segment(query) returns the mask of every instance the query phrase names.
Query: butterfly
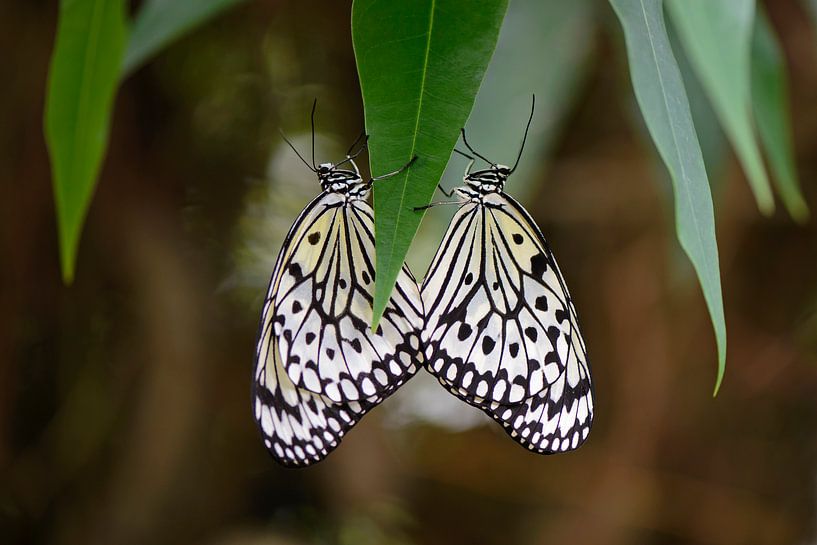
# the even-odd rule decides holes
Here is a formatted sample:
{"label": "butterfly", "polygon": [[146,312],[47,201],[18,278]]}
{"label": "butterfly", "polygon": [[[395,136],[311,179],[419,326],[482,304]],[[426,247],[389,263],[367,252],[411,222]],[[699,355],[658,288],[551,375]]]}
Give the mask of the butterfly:
{"label": "butterfly", "polygon": [[[449,197],[456,192],[457,202],[431,203],[460,205],[433,259],[421,290],[427,319],[422,335],[427,368],[448,391],[485,412],[503,426],[508,435],[533,452],[548,454],[575,449],[586,440],[592,423],[594,406],[590,369],[585,344],[579,329],[576,309],[548,242],[528,212],[502,188],[519,163],[533,115],[533,106],[519,153],[513,168],[488,161],[468,144],[463,128],[461,138],[472,155],[454,150],[470,160],[464,176],[464,186],[445,193]],[[488,169],[472,171],[476,156],[491,165]]]}
{"label": "butterfly", "polygon": [[263,306],[256,348],[252,391],[254,416],[265,445],[275,460],[286,466],[305,466],[324,459],[339,443],[342,437],[369,411],[415,374],[422,361],[420,337],[424,314],[418,284],[405,264],[398,276],[396,287],[376,331],[370,329],[375,270],[373,209],[366,201],[374,181],[398,174],[410,166],[413,160],[398,171],[364,181],[354,160],[366,147],[366,142],[354,153],[359,137],[341,162],[314,165],[314,106],[312,107],[313,155],[311,166],[284,137],[301,160],[317,175],[323,191],[304,208],[289,231],[277,259]]}

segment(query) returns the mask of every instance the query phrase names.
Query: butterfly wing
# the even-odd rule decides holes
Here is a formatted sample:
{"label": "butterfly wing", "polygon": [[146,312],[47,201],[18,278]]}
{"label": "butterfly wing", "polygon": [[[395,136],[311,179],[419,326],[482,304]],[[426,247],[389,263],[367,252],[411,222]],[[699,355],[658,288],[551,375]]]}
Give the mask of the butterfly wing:
{"label": "butterfly wing", "polygon": [[[296,387],[287,374],[282,363],[277,338],[273,332],[272,322],[268,321],[263,327],[257,349],[253,386],[254,415],[267,449],[278,462],[289,467],[305,466],[322,460],[338,445],[343,435],[357,423],[362,416],[374,403],[362,403],[336,404],[324,396]],[[269,312],[271,305],[270,300],[265,304],[264,315]]]}
{"label": "butterfly wing", "polygon": [[274,301],[272,317],[284,367],[295,385],[338,402],[354,401],[383,395],[401,384],[417,371],[419,336],[423,320],[422,304],[416,282],[406,267],[401,270],[393,296],[376,331],[370,331],[374,282],[374,243],[372,210],[368,204],[359,200],[344,204],[343,197],[329,193],[313,207],[293,233],[285,257],[275,272],[269,296]]}
{"label": "butterfly wing", "polygon": [[285,240],[273,273],[264,306],[256,351],[254,386],[255,416],[269,450],[277,460],[286,465],[304,465],[322,459],[365,412],[380,402],[415,373],[423,357],[419,352],[419,336],[423,320],[422,304],[416,282],[406,267],[401,271],[396,288],[377,330],[369,330],[374,272],[373,212],[367,203],[359,200],[347,201],[340,195],[326,191],[311,202],[297,219]]}
{"label": "butterfly wing", "polygon": [[431,265],[422,290],[427,316],[423,337],[428,368],[446,388],[469,403],[479,407],[501,423],[514,438],[537,452],[556,452],[566,443],[570,446],[578,429],[577,447],[586,437],[592,418],[592,392],[589,366],[574,307],[553,255],[541,232],[521,205],[502,192],[484,196],[484,203],[470,202],[463,204],[455,216]]}

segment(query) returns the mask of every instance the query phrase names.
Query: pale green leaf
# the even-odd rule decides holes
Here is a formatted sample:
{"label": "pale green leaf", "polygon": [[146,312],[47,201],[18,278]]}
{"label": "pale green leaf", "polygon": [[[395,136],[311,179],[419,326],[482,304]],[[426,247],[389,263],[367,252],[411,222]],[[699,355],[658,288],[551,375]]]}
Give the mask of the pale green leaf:
{"label": "pale green leaf", "polygon": [[702,85],[732,144],[747,176],[759,209],[765,214],[769,214],[775,209],[771,188],[754,131],[750,88],[751,74],[751,44],[755,12],[755,0],[668,0],[667,5],[681,42]]}
{"label": "pale green leaf", "polygon": [[632,81],[637,101],[651,136],[670,174],[674,188],[676,229],[680,244],[689,257],[698,276],[713,324],[718,348],[718,367],[715,392],[719,389],[725,371],[726,351],[726,335],[712,199],[702,156],[681,75],[670,45],[664,20],[661,0],[610,0],[623,26]]}

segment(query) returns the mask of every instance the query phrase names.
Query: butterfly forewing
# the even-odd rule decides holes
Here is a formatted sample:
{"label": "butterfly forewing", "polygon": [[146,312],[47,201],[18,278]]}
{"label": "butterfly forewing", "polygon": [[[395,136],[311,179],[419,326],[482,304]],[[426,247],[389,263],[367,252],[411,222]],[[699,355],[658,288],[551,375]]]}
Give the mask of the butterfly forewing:
{"label": "butterfly forewing", "polygon": [[293,246],[273,276],[279,288],[269,293],[274,300],[273,321],[279,335],[282,361],[291,380],[299,387],[323,395],[336,402],[352,401],[382,395],[416,371],[417,357],[410,345],[417,344],[422,322],[422,308],[416,283],[406,270],[401,271],[395,294],[404,304],[396,304],[393,297],[376,332],[370,330],[374,281],[374,259],[373,224],[370,206],[360,199],[343,206],[342,197],[329,193],[313,207],[317,210],[304,217],[304,223],[313,220],[291,239]]}
{"label": "butterfly forewing", "polygon": [[482,409],[505,426],[508,432],[526,446],[538,452],[556,452],[564,445],[583,442],[592,419],[592,403],[589,367],[574,307],[548,244],[525,210],[509,196],[498,191],[463,204],[455,216],[433,261],[423,286],[427,317],[423,338],[428,368],[455,395]]}

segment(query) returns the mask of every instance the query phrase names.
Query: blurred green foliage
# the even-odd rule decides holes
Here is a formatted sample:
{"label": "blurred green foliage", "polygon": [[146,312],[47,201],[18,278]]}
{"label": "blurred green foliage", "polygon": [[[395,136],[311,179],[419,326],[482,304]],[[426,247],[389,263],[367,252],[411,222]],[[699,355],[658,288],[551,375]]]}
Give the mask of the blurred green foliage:
{"label": "blurred green foliage", "polygon": [[111,112],[119,76],[120,63],[125,46],[127,34],[123,1],[117,0],[76,0],[61,2],[59,22],[52,59],[45,112],[45,132],[52,161],[54,197],[58,222],[63,280],[69,284],[73,279],[76,257],[81,231],[107,145]]}
{"label": "blurred green foliage", "polygon": [[126,76],[174,40],[241,0],[199,0],[195,1],[151,0],[145,2],[138,14],[128,43],[126,0],[60,0],[60,13],[48,84],[48,95],[44,122],[53,171],[52,175],[59,233],[62,274],[67,285],[73,281],[79,243],[84,221],[93,196],[107,147],[113,106],[117,88],[122,77]]}
{"label": "blurred green foliage", "polygon": [[202,0],[190,1],[168,0],[147,0],[138,12],[133,24],[129,44],[123,60],[122,72],[126,76],[134,71],[169,44],[191,30],[231,7],[247,0]]}
{"label": "blurred green foliage", "polygon": [[752,100],[756,125],[766,152],[778,190],[785,206],[792,218],[802,223],[808,219],[809,211],[801,191],[795,164],[789,104],[787,75],[784,56],[773,30],[765,14],[759,12],[756,18],[752,44]]}

